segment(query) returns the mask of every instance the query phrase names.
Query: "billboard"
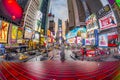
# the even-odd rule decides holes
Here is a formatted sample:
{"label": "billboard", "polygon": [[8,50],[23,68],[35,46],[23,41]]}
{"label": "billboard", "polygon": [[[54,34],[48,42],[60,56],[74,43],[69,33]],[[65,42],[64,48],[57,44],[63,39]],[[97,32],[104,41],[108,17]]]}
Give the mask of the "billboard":
{"label": "billboard", "polygon": [[23,37],[23,29],[22,28],[18,28],[17,39],[22,39]]}
{"label": "billboard", "polygon": [[4,21],[1,21],[0,19],[0,43],[7,43],[8,37],[8,33],[9,23]]}
{"label": "billboard", "polygon": [[35,33],[35,40],[39,41],[39,33]]}
{"label": "billboard", "polygon": [[100,29],[101,30],[109,29],[110,28],[117,27],[117,22],[115,16],[113,12],[110,12],[110,13],[103,17],[99,19]]}
{"label": "billboard", "polygon": [[118,35],[116,34],[112,35],[108,35],[108,46],[111,47],[117,47],[118,37]]}
{"label": "billboard", "polygon": [[99,33],[98,29],[95,29],[94,32],[95,41],[95,45],[98,46],[99,38],[99,36],[98,31]]}
{"label": "billboard", "polygon": [[86,23],[87,31],[92,31],[90,30],[98,29],[98,26],[96,16],[97,15],[93,14],[86,19]]}
{"label": "billboard", "polygon": [[12,40],[16,40],[17,38],[17,34],[18,26],[12,25],[11,38]]}
{"label": "billboard", "polygon": [[90,39],[91,45],[95,45],[95,38],[92,38]]}
{"label": "billboard", "polygon": [[80,43],[82,43],[82,38],[81,37],[77,37],[77,41],[78,45]]}
{"label": "billboard", "polygon": [[27,27],[25,27],[25,31],[24,38],[29,39],[31,39],[33,35],[33,33],[32,29],[31,29]]}
{"label": "billboard", "polygon": [[108,35],[106,34],[102,34],[104,35],[99,35],[99,46],[103,47],[107,47],[108,45]]}
{"label": "billboard", "polygon": [[91,45],[91,40],[89,39],[85,39],[85,45]]}
{"label": "billboard", "polygon": [[81,27],[77,27],[75,28],[69,32],[66,36],[67,39],[72,38],[77,36],[79,31],[80,31],[82,35],[81,36],[84,34],[84,36],[86,32],[86,28],[85,27],[79,28]]}
{"label": "billboard", "polygon": [[75,43],[76,38],[70,38],[70,40],[69,38],[67,42],[70,43]]}

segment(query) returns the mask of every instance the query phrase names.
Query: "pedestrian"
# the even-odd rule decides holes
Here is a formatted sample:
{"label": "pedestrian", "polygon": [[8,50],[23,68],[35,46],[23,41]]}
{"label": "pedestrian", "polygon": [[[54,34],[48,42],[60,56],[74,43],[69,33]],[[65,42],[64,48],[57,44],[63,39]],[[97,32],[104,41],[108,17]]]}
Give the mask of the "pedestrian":
{"label": "pedestrian", "polygon": [[83,61],[86,54],[87,56],[86,52],[87,54],[86,49],[84,46],[83,51],[83,57],[82,59]]}
{"label": "pedestrian", "polygon": [[65,51],[64,40],[63,43],[61,45],[61,49],[60,56],[62,61],[66,60],[65,59]]}

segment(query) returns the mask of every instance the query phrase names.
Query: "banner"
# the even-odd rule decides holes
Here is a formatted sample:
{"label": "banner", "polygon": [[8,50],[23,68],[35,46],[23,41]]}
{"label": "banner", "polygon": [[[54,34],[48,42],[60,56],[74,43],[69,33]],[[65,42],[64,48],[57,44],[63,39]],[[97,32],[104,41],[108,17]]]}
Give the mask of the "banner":
{"label": "banner", "polygon": [[91,45],[91,40],[89,39],[85,39],[85,45]]}
{"label": "banner", "polygon": [[100,29],[101,30],[109,29],[110,28],[117,27],[117,22],[113,12],[112,12],[107,15],[99,19]]}
{"label": "banner", "polygon": [[77,44],[82,43],[82,38],[81,37],[77,37]]}
{"label": "banner", "polygon": [[86,23],[87,31],[92,31],[90,30],[98,29],[98,26],[96,16],[97,15],[93,14],[91,15],[86,19]]}
{"label": "banner", "polygon": [[17,38],[17,34],[18,26],[12,25],[12,32],[11,30],[12,34],[11,32],[11,38],[12,40],[16,40]]}
{"label": "banner", "polygon": [[70,38],[69,40],[68,38],[68,43],[75,43],[76,38]]}
{"label": "banner", "polygon": [[22,39],[23,35],[23,29],[22,28],[18,28],[18,34],[17,32],[18,36],[17,34],[17,39]]}
{"label": "banner", "polygon": [[35,42],[39,42],[39,33],[36,32],[34,35],[34,38]]}
{"label": "banner", "polygon": [[106,47],[108,46],[108,35],[106,34],[102,34],[104,35],[100,35],[99,38],[99,46]]}
{"label": "banner", "polygon": [[9,23],[8,23],[4,21],[0,21],[0,43],[7,43],[8,35],[8,31]]}
{"label": "banner", "polygon": [[118,37],[118,35],[116,34],[112,35],[108,35],[108,46],[111,47],[117,47]]}
{"label": "banner", "polygon": [[[70,31],[69,32],[66,36],[67,39],[72,38],[78,35],[79,31],[80,33],[82,38],[84,32],[84,37],[86,34],[86,28],[84,27],[82,28],[78,27],[77,27],[72,30]],[[80,36],[79,35],[79,37],[80,37]]]}
{"label": "banner", "polygon": [[95,43],[95,45],[98,46],[99,39],[98,34],[98,30],[96,28],[94,31]]}
{"label": "banner", "polygon": [[93,47],[95,44],[95,38],[91,38],[90,41],[90,43]]}

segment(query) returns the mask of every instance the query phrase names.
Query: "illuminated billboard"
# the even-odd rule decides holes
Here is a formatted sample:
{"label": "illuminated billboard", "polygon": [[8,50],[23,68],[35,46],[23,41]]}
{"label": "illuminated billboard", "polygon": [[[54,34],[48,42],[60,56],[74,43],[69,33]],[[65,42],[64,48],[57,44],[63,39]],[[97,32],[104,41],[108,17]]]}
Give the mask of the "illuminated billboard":
{"label": "illuminated billboard", "polygon": [[17,38],[17,34],[18,26],[12,25],[11,38],[12,40],[16,40]]}
{"label": "illuminated billboard", "polygon": [[23,35],[23,31],[22,28],[18,28],[18,31],[17,36],[18,34],[17,39],[22,39]]}
{"label": "illuminated billboard", "polygon": [[32,29],[31,29],[27,27],[26,26],[25,31],[24,38],[29,39],[31,39],[33,35],[33,33]]}
{"label": "illuminated billboard", "polygon": [[0,21],[0,43],[7,43],[8,37],[8,31],[9,23],[4,21]]}

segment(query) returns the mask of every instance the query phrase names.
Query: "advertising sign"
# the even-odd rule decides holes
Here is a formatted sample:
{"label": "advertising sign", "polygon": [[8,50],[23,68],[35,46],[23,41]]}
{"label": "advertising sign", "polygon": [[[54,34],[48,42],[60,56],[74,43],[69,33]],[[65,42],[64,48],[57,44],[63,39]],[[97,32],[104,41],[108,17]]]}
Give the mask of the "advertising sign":
{"label": "advertising sign", "polygon": [[106,47],[108,46],[108,35],[106,34],[102,34],[104,35],[100,35],[99,38],[99,46]]}
{"label": "advertising sign", "polygon": [[17,34],[18,26],[12,25],[12,32],[11,30],[12,34],[11,32],[11,38],[12,40],[16,40],[17,38]]}
{"label": "advertising sign", "polygon": [[22,28],[18,28],[18,32],[17,36],[18,34],[17,39],[22,39],[23,35],[23,34],[22,30],[23,32]]}
{"label": "advertising sign", "polygon": [[108,14],[111,10],[110,6],[108,5],[105,6],[98,11],[97,13],[97,17],[98,19],[102,18],[105,14]]}
{"label": "advertising sign", "polygon": [[89,39],[85,39],[85,45],[91,45],[91,40]]}
{"label": "advertising sign", "polygon": [[120,9],[120,0],[115,0],[115,1],[117,4]]}
{"label": "advertising sign", "polygon": [[97,15],[93,14],[87,18],[86,23],[87,31],[92,31],[90,30],[98,29],[98,26],[96,16]]}
{"label": "advertising sign", "polygon": [[[85,33],[86,33],[86,28],[85,27],[81,28],[80,27],[76,27],[76,28],[70,31],[66,36],[67,39],[72,38],[76,36],[77,36],[78,32],[80,31],[82,33],[80,34]],[[81,36],[82,36],[83,35],[81,35]]]}
{"label": "advertising sign", "polygon": [[95,45],[95,38],[92,38],[90,39],[91,45]]}
{"label": "advertising sign", "polygon": [[111,47],[117,47],[118,37],[118,35],[116,34],[112,35],[108,35],[108,46]]}
{"label": "advertising sign", "polygon": [[114,4],[115,0],[108,0],[108,1],[112,6]]}
{"label": "advertising sign", "polygon": [[35,40],[39,41],[39,33],[35,33]]}
{"label": "advertising sign", "polygon": [[25,30],[24,38],[31,39],[33,35],[33,31],[29,28],[26,27]]}
{"label": "advertising sign", "polygon": [[95,45],[98,46],[99,39],[98,34],[98,30],[96,28],[94,31],[95,43]]}
{"label": "advertising sign", "polygon": [[77,37],[77,44],[82,43],[82,38],[81,37]]}
{"label": "advertising sign", "polygon": [[113,12],[112,12],[107,15],[99,19],[100,29],[101,30],[109,29],[110,28],[117,27],[117,22]]}
{"label": "advertising sign", "polygon": [[7,43],[8,33],[8,31],[9,23],[8,23],[4,21],[0,21],[0,43]]}
{"label": "advertising sign", "polygon": [[76,38],[70,38],[69,40],[68,38],[68,43],[75,43]]}

